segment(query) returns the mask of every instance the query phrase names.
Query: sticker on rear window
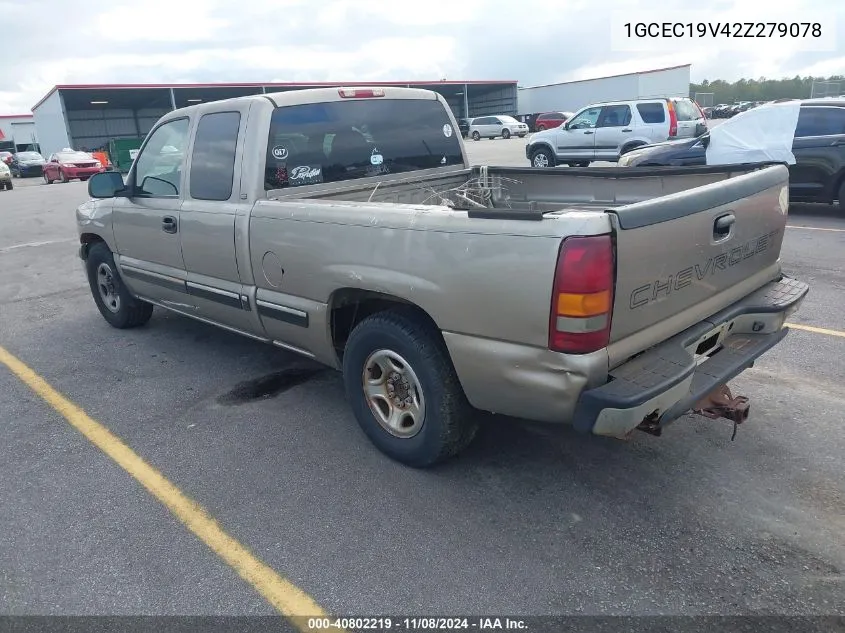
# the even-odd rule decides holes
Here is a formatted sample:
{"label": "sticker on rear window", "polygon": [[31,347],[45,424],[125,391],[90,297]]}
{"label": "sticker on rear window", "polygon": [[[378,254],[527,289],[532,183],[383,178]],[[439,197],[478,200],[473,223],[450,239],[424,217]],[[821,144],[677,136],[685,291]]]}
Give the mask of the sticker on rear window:
{"label": "sticker on rear window", "polygon": [[453,130],[450,124],[446,123],[448,124],[444,124],[442,129],[444,136],[448,138],[452,136]]}
{"label": "sticker on rear window", "polygon": [[283,160],[288,157],[288,151],[286,147],[280,146],[275,146],[272,150],[272,154],[276,159]]}
{"label": "sticker on rear window", "polygon": [[290,170],[288,174],[289,182],[291,186],[295,186],[319,183],[323,182],[322,171],[322,167],[315,167],[307,166],[297,166]]}
{"label": "sticker on rear window", "polygon": [[375,166],[380,165],[384,162],[383,156],[379,152],[378,148],[374,148],[371,154],[370,163]]}

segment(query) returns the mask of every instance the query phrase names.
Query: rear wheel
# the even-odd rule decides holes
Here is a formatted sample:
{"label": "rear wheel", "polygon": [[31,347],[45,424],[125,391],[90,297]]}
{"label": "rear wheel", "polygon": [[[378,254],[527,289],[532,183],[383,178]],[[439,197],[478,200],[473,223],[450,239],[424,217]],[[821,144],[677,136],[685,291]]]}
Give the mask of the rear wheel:
{"label": "rear wheel", "polygon": [[555,159],[550,149],[544,147],[540,147],[532,152],[531,157],[531,163],[532,167],[542,168],[555,166]]}
{"label": "rear wheel", "polygon": [[477,131],[473,131],[472,134],[472,139],[476,141],[479,141],[481,137],[480,138],[480,133]]}
{"label": "rear wheel", "polygon": [[845,180],[841,183],[838,194],[839,206],[840,211],[845,212]]}
{"label": "rear wheel", "polygon": [[95,303],[101,314],[108,323],[114,327],[123,329],[141,326],[149,320],[153,311],[153,306],[132,296],[122,282],[111,252],[105,243],[99,242],[90,247],[86,261],[86,267],[89,283]]}
{"label": "rear wheel", "polygon": [[409,308],[378,313],[365,319],[354,328],[346,344],[343,359],[343,376],[346,393],[359,425],[374,445],[392,459],[413,467],[428,467],[458,454],[472,441],[477,431],[477,415],[464,394],[440,333],[425,317]]}
{"label": "rear wheel", "polygon": [[502,134],[503,139],[509,139],[511,135],[510,131],[507,129],[503,129]]}

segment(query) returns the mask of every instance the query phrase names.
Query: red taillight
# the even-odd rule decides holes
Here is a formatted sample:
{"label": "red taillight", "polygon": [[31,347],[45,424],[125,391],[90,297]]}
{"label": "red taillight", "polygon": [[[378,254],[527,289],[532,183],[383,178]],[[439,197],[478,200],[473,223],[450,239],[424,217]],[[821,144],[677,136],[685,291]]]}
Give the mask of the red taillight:
{"label": "red taillight", "polygon": [[610,235],[568,238],[563,241],[559,254],[555,273],[550,315],[548,348],[557,352],[579,354],[600,350],[608,345],[610,332],[613,301],[614,277],[613,247]]}
{"label": "red taillight", "polygon": [[338,91],[340,97],[345,98],[364,98],[383,97],[385,93],[383,89],[377,88],[370,89],[350,88],[339,88]]}
{"label": "red taillight", "polygon": [[678,122],[674,104],[670,99],[667,103],[669,116],[669,122],[670,126],[669,131],[669,137],[673,137],[677,136],[678,128]]}

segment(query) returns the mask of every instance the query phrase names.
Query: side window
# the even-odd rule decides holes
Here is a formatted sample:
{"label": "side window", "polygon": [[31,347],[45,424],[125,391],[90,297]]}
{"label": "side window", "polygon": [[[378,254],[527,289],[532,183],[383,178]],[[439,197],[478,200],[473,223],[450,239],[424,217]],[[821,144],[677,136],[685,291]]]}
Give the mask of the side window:
{"label": "side window", "polygon": [[641,103],[636,105],[636,107],[640,116],[646,124],[656,124],[665,122],[666,118],[664,108],[664,104],[660,102],[654,103]]}
{"label": "side window", "polygon": [[800,109],[795,135],[797,137],[840,135],[845,134],[845,108],[815,107],[804,107]]}
{"label": "side window", "polygon": [[135,195],[147,197],[171,197],[178,196],[180,192],[180,181],[185,148],[187,143],[189,120],[185,118],[167,122],[156,129],[152,134],[135,162]]}
{"label": "side window", "polygon": [[229,199],[232,194],[237,141],[240,124],[240,112],[221,112],[202,115],[198,124],[193,147],[190,175],[190,197],[199,200],[222,201]]}
{"label": "side window", "polygon": [[621,127],[629,124],[632,116],[629,105],[615,105],[613,106],[606,106],[602,109],[602,113],[599,121],[597,127]]}
{"label": "side window", "polygon": [[577,114],[570,122],[570,129],[582,129],[593,128],[595,127],[602,109],[601,107],[592,107],[594,108],[589,108]]}

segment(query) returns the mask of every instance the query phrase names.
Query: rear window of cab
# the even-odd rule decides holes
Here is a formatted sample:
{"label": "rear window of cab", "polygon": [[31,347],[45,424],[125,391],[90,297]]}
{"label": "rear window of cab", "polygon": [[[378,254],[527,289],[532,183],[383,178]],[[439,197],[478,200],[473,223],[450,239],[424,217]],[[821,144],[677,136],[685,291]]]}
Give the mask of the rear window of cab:
{"label": "rear window of cab", "polygon": [[269,190],[327,182],[337,182],[380,175],[463,164],[459,131],[455,130],[446,109],[438,100],[375,98],[279,107],[272,113],[265,167],[265,189]]}

